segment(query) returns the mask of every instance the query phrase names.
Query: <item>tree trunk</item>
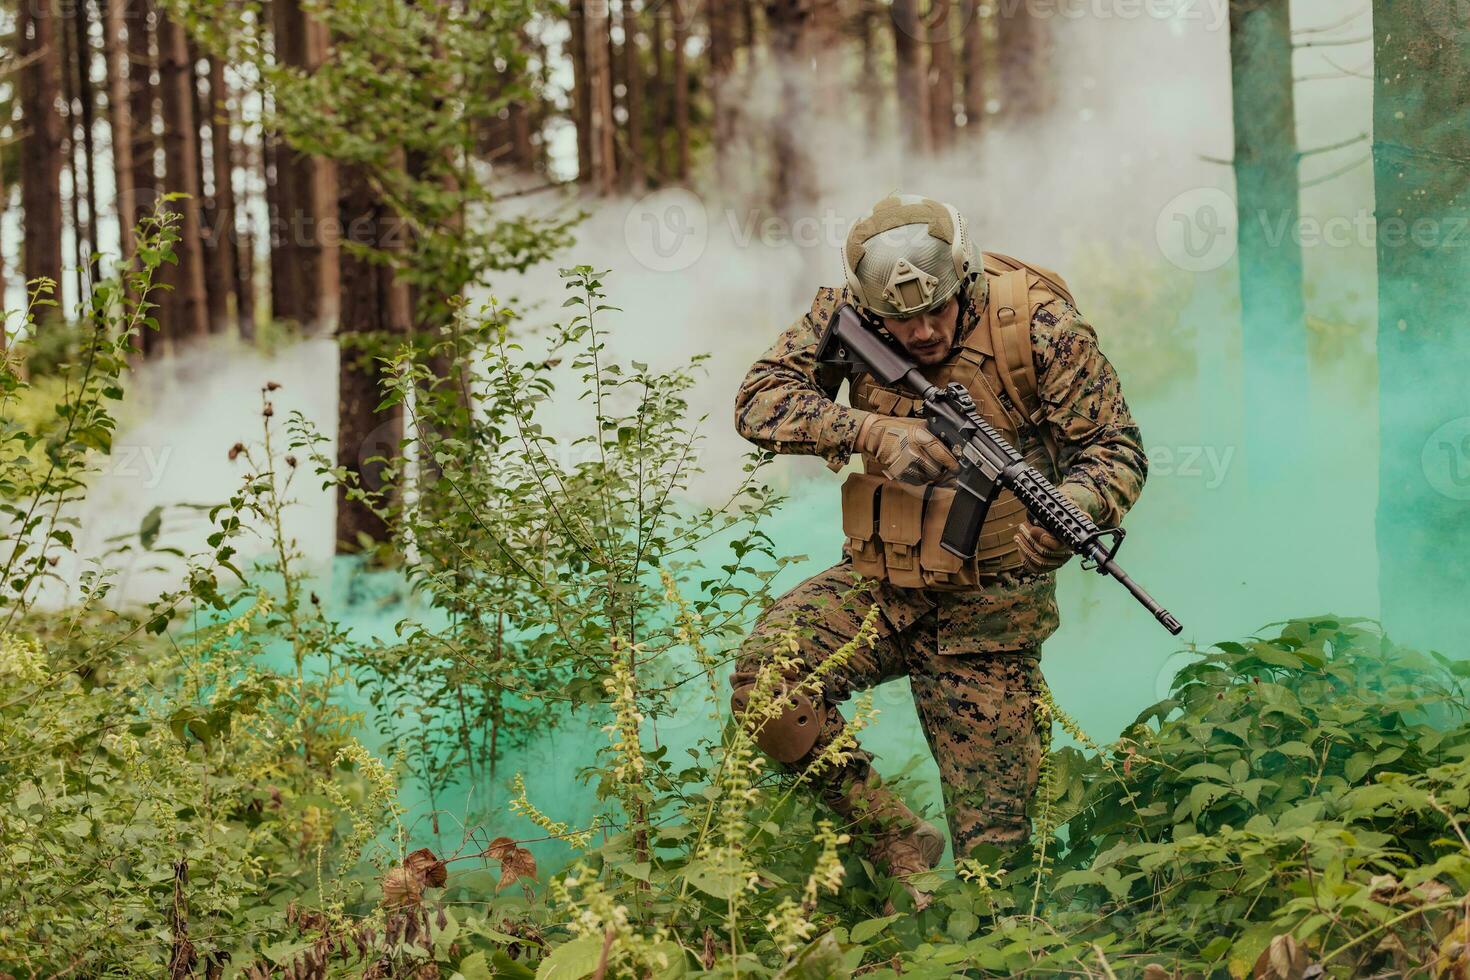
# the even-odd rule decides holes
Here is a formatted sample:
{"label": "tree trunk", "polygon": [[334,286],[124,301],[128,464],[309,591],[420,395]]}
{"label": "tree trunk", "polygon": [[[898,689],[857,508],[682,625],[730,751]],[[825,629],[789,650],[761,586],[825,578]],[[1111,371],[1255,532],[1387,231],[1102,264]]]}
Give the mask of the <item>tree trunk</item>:
{"label": "tree trunk", "polygon": [[208,323],[203,256],[201,244],[200,195],[197,159],[197,124],[193,114],[192,86],[194,75],[189,61],[187,38],[182,25],[161,13],[158,25],[161,109],[164,124],[165,190],[185,196],[169,205],[181,214],[177,246],[178,264],[164,266],[163,280],[170,288],[160,303],[160,324],[165,337],[176,344],[208,334]]}
{"label": "tree trunk", "polygon": [[647,90],[647,98],[651,119],[650,129],[652,153],[650,164],[657,184],[663,184],[673,174],[672,143],[666,137],[673,124],[671,94],[666,66],[668,36],[667,25],[667,3],[654,3],[651,12],[651,76]]}
{"label": "tree trunk", "polygon": [[129,113],[132,123],[131,151],[135,197],[129,209],[131,214],[140,216],[151,211],[161,191],[157,168],[158,144],[155,127],[157,93],[153,76],[155,66],[154,41],[156,20],[151,0],[109,0],[123,4],[126,20],[128,61]]}
{"label": "tree trunk", "polygon": [[64,112],[62,149],[65,181],[70,191],[64,203],[63,222],[72,232],[73,281],[79,297],[86,291],[86,276],[89,269],[88,254],[88,234],[83,204],[83,171],[77,160],[80,148],[78,119],[79,115],[75,98],[76,76],[76,60],[74,56],[74,33],[71,25],[72,17],[63,11],[56,27],[59,50],[61,75],[61,95]]}
{"label": "tree trunk", "polygon": [[[155,125],[157,113],[157,85],[154,78],[157,22],[152,0],[107,0],[122,5],[126,21],[128,65],[128,111],[131,121],[130,152],[133,170],[133,196],[124,209],[134,221],[152,212],[163,188],[158,175],[158,142]],[[161,330],[145,329],[140,332],[139,345],[143,358],[160,356],[165,347]],[[114,139],[121,140],[128,137],[114,133]]]}
{"label": "tree trunk", "polygon": [[607,4],[594,0],[583,7],[584,42],[590,122],[589,137],[591,186],[598,195],[611,196],[616,189],[615,137],[612,80],[608,41],[609,19]]}
{"label": "tree trunk", "polygon": [[1373,5],[1374,57],[1374,166],[1376,193],[1379,324],[1378,336],[1380,431],[1379,498],[1377,525],[1381,619],[1397,639],[1450,652],[1470,627],[1470,565],[1464,558],[1470,551],[1470,420],[1466,420],[1465,383],[1470,374],[1470,337],[1464,327],[1464,311],[1470,307],[1470,130],[1466,123],[1466,106],[1470,104],[1470,64],[1464,7],[1455,0],[1376,0]]}
{"label": "tree trunk", "polygon": [[955,80],[953,28],[959,21],[955,4],[961,0],[930,0],[928,16],[924,35],[929,53],[928,83],[930,94],[930,130],[933,149],[939,151],[952,145],[955,126]]}
{"label": "tree trunk", "polygon": [[59,286],[62,274],[62,215],[60,181],[62,166],[62,121],[57,108],[60,97],[61,65],[59,55],[56,20],[49,0],[34,0],[19,4],[16,28],[19,70],[19,96],[25,133],[21,148],[20,175],[24,226],[22,270],[26,283],[45,277]]}
{"label": "tree trunk", "polygon": [[233,156],[230,132],[229,104],[223,64],[218,57],[210,57],[207,63],[208,86],[207,123],[210,134],[212,193],[207,239],[208,283],[210,326],[212,332],[224,331],[229,326],[238,265],[235,253],[235,205],[233,187]]}
{"label": "tree trunk", "polygon": [[881,138],[881,111],[884,101],[884,87],[881,81],[878,54],[878,11],[871,6],[864,4],[859,13],[858,22],[861,58],[858,86],[859,95],[866,110],[862,113],[864,138],[871,141]]}
{"label": "tree trunk", "polygon": [[1050,33],[1051,17],[1033,12],[1030,4],[1021,0],[1000,0],[996,9],[996,53],[999,78],[1001,114],[1011,121],[1023,123],[1050,109],[1055,103],[1053,52]]}
{"label": "tree trunk", "polygon": [[965,127],[972,134],[978,134],[982,125],[986,107],[986,99],[984,77],[984,20],[982,16],[981,0],[962,0],[966,14],[962,44],[963,74],[962,78]]}
{"label": "tree trunk", "polygon": [[[339,249],[342,298],[337,324],[340,354],[339,375],[337,461],[371,491],[383,488],[383,463],[370,461],[375,457],[392,458],[398,454],[404,430],[401,405],[377,413],[376,407],[382,399],[380,357],[386,345],[407,334],[409,317],[405,292],[386,263],[355,254],[356,249]],[[383,250],[397,240],[397,217],[374,194],[365,172],[355,166],[342,168],[339,189],[340,225],[355,244]],[[350,499],[344,486],[338,492],[335,523],[338,554],[359,552],[363,542],[387,541],[390,529],[363,501]]]}
{"label": "tree trunk", "polygon": [[636,0],[622,0],[623,41],[627,146],[626,155],[625,189],[635,191],[641,190],[645,185],[644,142],[644,84],[640,19],[636,6]]}
{"label": "tree trunk", "polygon": [[[708,41],[707,52],[707,87],[712,116],[713,153],[718,178],[723,185],[727,176],[723,171],[725,155],[732,144],[735,127],[735,110],[727,90],[730,72],[733,65],[733,51],[734,33],[731,0],[703,0],[705,12]],[[776,30],[773,25],[773,46],[777,43],[775,37]],[[789,80],[784,80],[783,90],[789,87]]]}
{"label": "tree trunk", "polygon": [[1235,0],[1230,7],[1230,38],[1240,290],[1242,309],[1243,408],[1250,480],[1255,487],[1268,487],[1292,468],[1308,435],[1306,420],[1309,409],[1302,257],[1295,233],[1299,215],[1298,161],[1294,110],[1292,56],[1288,0]]}
{"label": "tree trunk", "polygon": [[99,249],[97,234],[98,229],[94,132],[95,118],[95,93],[91,72],[93,53],[90,37],[89,14],[86,0],[76,0],[69,4],[75,42],[76,91],[82,136],[83,168],[85,183],[87,262],[92,282],[100,281],[100,264],[95,256]]}
{"label": "tree trunk", "polygon": [[[240,231],[236,250],[236,271],[235,292],[237,300],[237,318],[239,334],[243,340],[252,341],[255,336],[256,308],[255,245],[257,238],[249,195],[250,181],[244,180],[241,185],[245,197],[242,204],[236,207],[236,226]],[[232,144],[232,158],[239,163],[245,174],[262,171],[255,154],[264,152],[261,141],[250,141],[248,133],[242,131],[240,142]],[[236,105],[239,110],[231,113],[233,117],[243,119],[243,108],[239,106],[244,94],[236,92]]]}
{"label": "tree trunk", "polygon": [[131,82],[123,40],[126,12],[123,0],[100,0],[102,17],[104,54],[115,188],[114,198],[118,228],[120,257],[124,265],[129,264],[134,252],[133,230],[137,220],[133,155],[133,127],[129,91]]}
{"label": "tree trunk", "polygon": [[[273,245],[282,251],[280,274],[287,279],[275,293],[279,303],[272,315],[300,323],[310,330],[318,329],[336,314],[339,282],[336,246],[325,233],[324,220],[335,212],[336,193],[334,168],[330,161],[300,153],[278,141],[274,148],[275,191],[280,224],[273,227]],[[324,25],[306,15],[299,0],[272,0],[273,38],[277,62],[307,72],[315,71],[326,55],[327,41]]]}
{"label": "tree trunk", "polygon": [[587,72],[585,0],[570,0],[568,17],[570,33],[568,44],[573,72],[573,104],[578,162],[578,179],[585,188],[592,185],[592,100]]}
{"label": "tree trunk", "polygon": [[892,0],[892,21],[895,46],[898,129],[908,153],[922,152],[929,147],[928,132],[927,90],[918,35],[920,28],[919,23],[918,0]]}
{"label": "tree trunk", "polygon": [[689,78],[687,61],[688,31],[687,14],[684,7],[685,0],[669,0],[673,16],[673,116],[678,180],[688,180],[691,170],[690,108],[689,103]]}

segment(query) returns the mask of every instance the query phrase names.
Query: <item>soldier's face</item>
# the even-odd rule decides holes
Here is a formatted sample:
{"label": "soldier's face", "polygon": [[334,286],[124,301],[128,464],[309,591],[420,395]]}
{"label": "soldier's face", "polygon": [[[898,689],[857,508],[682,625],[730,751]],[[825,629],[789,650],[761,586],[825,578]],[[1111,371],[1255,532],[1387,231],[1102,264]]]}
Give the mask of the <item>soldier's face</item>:
{"label": "soldier's face", "polygon": [[954,342],[957,325],[959,301],[957,297],[953,297],[943,306],[906,319],[883,318],[885,328],[921,366],[940,363],[946,359]]}

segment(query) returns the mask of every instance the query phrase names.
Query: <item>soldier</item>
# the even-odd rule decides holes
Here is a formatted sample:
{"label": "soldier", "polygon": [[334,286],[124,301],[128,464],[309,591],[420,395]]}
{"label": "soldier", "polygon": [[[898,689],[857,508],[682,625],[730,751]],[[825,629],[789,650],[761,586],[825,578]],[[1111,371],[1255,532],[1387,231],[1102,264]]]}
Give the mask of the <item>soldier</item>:
{"label": "soldier", "polygon": [[[1122,396],[1119,381],[1059,275],[996,253],[975,254],[964,220],[952,206],[908,195],[886,197],[850,229],[843,250],[845,287],[819,289],[812,305],[751,368],[736,395],[735,422],[740,435],[770,452],[819,455],[836,472],[857,452],[865,467],[849,476],[842,490],[843,560],[796,586],[767,609],[741,649],[731,681],[736,712],[742,711],[776,638],[796,626],[800,642],[798,681],[854,636],[871,606],[878,607],[877,638],[824,680],[820,697],[790,696],[784,713],[761,726],[754,738],[767,754],[800,772],[844,730],[838,703],[887,679],[908,675],[920,721],[939,768],[954,854],[963,857],[983,843],[1013,853],[1030,838],[1027,805],[1036,785],[1044,738],[1034,702],[1045,686],[1039,664],[1042,643],[1058,626],[1054,571],[1072,556],[1053,536],[1032,524],[1018,499],[1003,491],[988,512],[975,558],[965,563],[936,547],[952,492],[954,457],[925,427],[913,399],[862,374],[851,379],[848,407],[835,401],[843,375],[815,358],[822,330],[835,307],[848,301],[898,341],[934,384],[962,383],[988,421],[1102,527],[1117,527],[1143,487],[1147,466],[1139,431]],[[858,748],[842,765],[812,772],[822,800],[855,826],[872,834],[874,864],[901,881],[934,867],[943,851],[943,837],[880,783],[867,753]],[[922,493],[883,490],[897,482],[925,485]]]}

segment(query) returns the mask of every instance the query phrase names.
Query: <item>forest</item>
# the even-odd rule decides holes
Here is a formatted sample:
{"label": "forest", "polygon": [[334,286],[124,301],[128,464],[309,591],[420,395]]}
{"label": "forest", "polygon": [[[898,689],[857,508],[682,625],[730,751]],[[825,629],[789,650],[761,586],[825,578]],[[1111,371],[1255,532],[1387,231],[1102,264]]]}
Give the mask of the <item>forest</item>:
{"label": "forest", "polygon": [[[72,0],[4,0],[0,24],[0,977],[333,978],[1005,977],[1470,977],[1470,289],[1470,13],[1462,0]],[[843,235],[873,202],[900,189],[954,202],[981,246],[1061,268],[1123,382],[1148,446],[1149,474],[1122,559],[1186,624],[1169,638],[1112,583],[1070,564],[1058,574],[1062,628],[1047,645],[1033,714],[1046,734],[1028,842],[1017,854],[982,845],[904,883],[865,856],[864,833],[818,803],[812,781],[862,741],[909,804],[943,825],[940,781],[902,679],[846,703],[846,738],[801,772],[771,763],[730,707],[729,675],[740,643],[777,596],[840,555],[837,483],[820,461],[753,449],[729,421],[739,378],[825,286],[840,285]],[[779,713],[782,682],[762,672],[745,719]],[[876,606],[825,674],[872,643]]]}

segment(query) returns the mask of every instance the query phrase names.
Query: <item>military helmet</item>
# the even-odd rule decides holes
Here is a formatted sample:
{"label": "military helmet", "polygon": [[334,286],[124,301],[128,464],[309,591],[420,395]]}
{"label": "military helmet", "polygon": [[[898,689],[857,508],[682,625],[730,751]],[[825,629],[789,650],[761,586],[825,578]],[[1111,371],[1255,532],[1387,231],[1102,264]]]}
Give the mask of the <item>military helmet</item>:
{"label": "military helmet", "polygon": [[843,263],[847,286],[856,304],[873,315],[903,319],[940,306],[975,281],[979,268],[964,220],[953,206],[917,195],[892,195],[878,202],[871,212],[852,224],[843,247]]}

